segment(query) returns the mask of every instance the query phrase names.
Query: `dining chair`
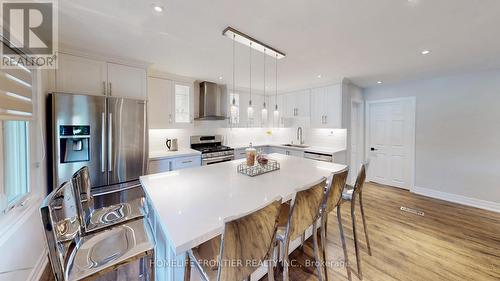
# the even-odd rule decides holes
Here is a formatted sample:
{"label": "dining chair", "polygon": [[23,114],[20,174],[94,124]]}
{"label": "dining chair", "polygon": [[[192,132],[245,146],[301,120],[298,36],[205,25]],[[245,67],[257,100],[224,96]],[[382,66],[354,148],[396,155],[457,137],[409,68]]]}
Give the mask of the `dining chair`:
{"label": "dining chair", "polygon": [[360,279],[362,279],[362,273],[361,258],[360,254],[358,237],[356,225],[355,206],[355,201],[357,196],[359,199],[360,208],[363,225],[368,253],[370,256],[372,255],[369,240],[364,208],[362,196],[364,183],[366,179],[366,171],[370,163],[366,162],[361,165],[354,186],[346,185],[343,191],[342,196],[342,201],[351,201],[351,215],[353,228],[353,232],[355,248],[357,267],[357,274]]}
{"label": "dining chair", "polygon": [[323,281],[322,262],[319,251],[317,232],[318,221],[321,216],[321,210],[323,203],[325,194],[326,178],[322,178],[321,180],[305,188],[297,190],[295,197],[291,203],[289,208],[288,219],[285,226],[279,225],[276,237],[278,245],[278,249],[283,249],[278,251],[282,256],[277,258],[283,260],[283,281],[289,281],[289,248],[290,242],[302,237],[306,230],[312,226],[313,234],[313,246],[315,263],[318,276],[318,280]]}
{"label": "dining chair", "polygon": [[141,218],[146,215],[145,204],[145,200],[144,196],[127,196],[132,193],[130,190],[120,190],[117,197],[119,202],[115,202],[101,206],[96,206],[96,199],[92,194],[88,167],[85,166],[74,173],[71,180],[75,191],[77,213],[81,221],[83,234],[95,232],[105,228],[114,226],[136,218]]}
{"label": "dining chair", "polygon": [[45,236],[48,247],[49,259],[56,281],[99,280],[139,280],[143,281],[154,280],[154,241],[148,222],[143,219],[136,219],[114,227],[96,233],[84,235],[77,209],[77,203],[74,188],[70,180],[57,188],[44,199],[40,209]]}
{"label": "dining chair", "polygon": [[236,281],[249,280],[252,273],[267,261],[268,275],[268,280],[273,281],[274,279],[273,259],[274,247],[278,218],[281,205],[281,198],[275,198],[268,204],[256,211],[236,217],[226,218],[224,224],[224,233],[188,251],[185,271],[184,280],[190,280],[191,263],[193,264],[200,273],[203,280],[208,281]]}
{"label": "dining chair", "polygon": [[[345,239],[341,217],[341,212],[340,208],[342,197],[342,193],[345,185],[349,170],[347,166],[346,168],[340,171],[333,173],[332,174],[327,184],[327,188],[325,194],[324,205],[322,209],[321,224],[321,247],[323,258],[326,262],[326,243],[328,219],[329,214],[336,209],[340,236],[342,245],[348,280],[351,280],[351,273],[349,265],[347,249]],[[328,280],[328,275],[325,267],[325,280]]]}

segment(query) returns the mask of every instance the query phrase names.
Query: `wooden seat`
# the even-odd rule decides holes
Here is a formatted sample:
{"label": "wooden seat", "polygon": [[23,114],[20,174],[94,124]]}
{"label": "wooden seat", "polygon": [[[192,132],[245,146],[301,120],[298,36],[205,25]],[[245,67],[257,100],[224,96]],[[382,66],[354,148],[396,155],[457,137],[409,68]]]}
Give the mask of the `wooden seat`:
{"label": "wooden seat", "polygon": [[[325,202],[324,211],[321,222],[321,246],[323,258],[326,262],[326,240],[327,232],[328,216],[333,210],[337,209],[337,216],[340,235],[342,244],[348,279],[351,280],[351,273],[349,265],[346,244],[343,229],[341,218],[341,213],[340,208],[342,196],[342,192],[344,188],[348,174],[348,168],[345,169],[336,173],[333,173],[329,182],[325,196],[326,197]],[[328,275],[325,269],[325,279],[328,280]]]}
{"label": "wooden seat", "polygon": [[[252,273],[267,261],[272,259],[274,250],[273,246],[275,238],[278,218],[281,204],[281,199],[275,199],[269,204],[255,212],[234,218],[229,218],[225,220],[225,225],[223,234],[212,239],[189,251],[187,265],[185,273],[185,280],[190,280],[190,267],[193,263],[201,274],[203,279],[207,281],[217,280],[218,281],[236,281],[249,279]],[[274,275],[273,266],[268,266],[268,280],[274,280]]]}
{"label": "wooden seat", "polygon": [[309,227],[313,225],[313,240],[314,256],[316,263],[318,278],[321,281],[323,280],[322,263],[319,252],[317,237],[317,222],[321,215],[321,209],[324,201],[326,181],[326,178],[322,178],[319,182],[305,188],[297,191],[295,198],[292,202],[289,209],[288,220],[285,228],[283,228],[284,233],[277,235],[277,242],[281,244],[283,250],[281,258],[283,262],[283,281],[289,281],[289,246],[290,242],[302,236]]}
{"label": "wooden seat", "polygon": [[368,234],[365,215],[362,197],[363,186],[366,179],[366,171],[368,167],[368,161],[367,163],[362,164],[360,169],[354,186],[352,187],[346,185],[342,193],[342,197],[343,201],[351,201],[351,215],[353,227],[353,233],[357,265],[357,274],[360,279],[363,279],[362,272],[361,257],[360,255],[359,244],[356,225],[355,208],[355,202],[356,198],[359,198],[361,214],[365,235],[366,242],[368,253],[371,257],[371,251]]}

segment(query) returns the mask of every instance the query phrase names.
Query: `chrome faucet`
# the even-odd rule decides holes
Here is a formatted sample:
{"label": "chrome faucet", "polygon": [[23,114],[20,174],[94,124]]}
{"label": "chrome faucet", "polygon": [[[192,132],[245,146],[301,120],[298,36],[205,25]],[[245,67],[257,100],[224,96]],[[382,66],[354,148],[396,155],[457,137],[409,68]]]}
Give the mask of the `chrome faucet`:
{"label": "chrome faucet", "polygon": [[298,140],[300,145],[304,144],[303,137],[303,132],[302,127],[298,127],[297,132],[297,140]]}

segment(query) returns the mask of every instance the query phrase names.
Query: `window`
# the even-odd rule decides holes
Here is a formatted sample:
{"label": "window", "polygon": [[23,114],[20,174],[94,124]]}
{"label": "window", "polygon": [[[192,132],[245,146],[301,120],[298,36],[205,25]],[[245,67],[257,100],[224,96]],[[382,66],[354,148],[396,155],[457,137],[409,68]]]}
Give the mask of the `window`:
{"label": "window", "polygon": [[[239,118],[239,94],[235,93],[231,93],[230,96],[230,101],[231,111],[230,109],[231,114],[230,121],[231,119],[231,124],[239,124],[240,119]],[[233,99],[234,101],[234,106],[233,103]]]}
{"label": "window", "polygon": [[30,153],[29,146],[29,125],[28,121],[2,121],[2,130],[0,144],[0,154],[3,158],[1,175],[0,179],[2,179],[0,191],[0,210],[5,211],[10,205],[14,204],[29,192],[29,180],[30,169],[29,165],[30,161],[29,157]]}
{"label": "window", "polygon": [[190,114],[191,116],[190,107],[190,87],[185,85],[175,84],[175,123],[190,123],[191,121]]}

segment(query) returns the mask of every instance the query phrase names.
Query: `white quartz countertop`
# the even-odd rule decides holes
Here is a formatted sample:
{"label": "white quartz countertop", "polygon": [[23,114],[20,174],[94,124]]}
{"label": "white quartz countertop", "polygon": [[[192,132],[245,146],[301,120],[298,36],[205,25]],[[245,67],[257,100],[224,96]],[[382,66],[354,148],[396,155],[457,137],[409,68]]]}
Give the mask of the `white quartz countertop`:
{"label": "white quartz countertop", "polygon": [[[315,146],[309,146],[304,148],[300,147],[296,147],[286,146],[281,143],[280,144],[276,143],[252,143],[252,146],[256,147],[269,146],[281,148],[286,149],[304,151],[308,151],[326,154],[332,154],[332,155],[339,152],[346,151],[346,149],[344,148],[325,147]],[[249,142],[245,144],[229,144],[227,145],[235,149],[247,148],[249,146]]]}
{"label": "white quartz countertop", "polygon": [[183,148],[185,149],[180,149],[176,151],[170,151],[166,149],[162,150],[152,151],[149,152],[149,159],[152,160],[158,160],[171,158],[192,156],[201,155],[201,152],[199,151],[188,148]]}
{"label": "white quartz countertop", "polygon": [[278,154],[269,154],[270,159],[278,160],[282,169],[255,177],[250,177],[237,172],[237,165],[245,160],[237,160],[229,162],[144,176],[140,179],[148,198],[154,207],[157,217],[168,240],[167,243],[176,254],[180,254],[222,233],[224,219],[254,211],[265,205],[278,196],[282,197],[284,201],[292,199],[296,190],[312,184],[336,171],[344,169],[346,165],[317,161]]}

